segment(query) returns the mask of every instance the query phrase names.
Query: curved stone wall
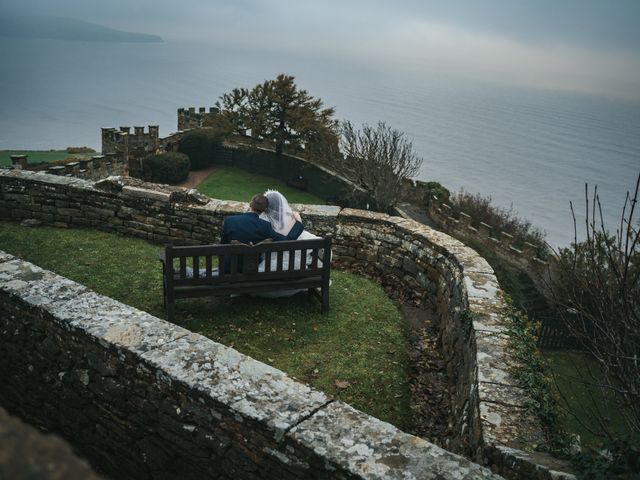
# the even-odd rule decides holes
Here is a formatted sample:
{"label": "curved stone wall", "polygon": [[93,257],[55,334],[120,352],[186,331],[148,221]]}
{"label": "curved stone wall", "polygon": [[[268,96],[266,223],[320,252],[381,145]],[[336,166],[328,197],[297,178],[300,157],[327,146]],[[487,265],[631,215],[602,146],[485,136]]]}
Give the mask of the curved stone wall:
{"label": "curved stone wall", "polygon": [[[440,318],[441,341],[451,382],[451,421],[454,433],[448,447],[513,478],[551,478],[551,470],[535,463],[530,455],[519,450],[539,437],[536,421],[523,415],[526,398],[507,372],[509,362],[500,317],[503,306],[497,282],[489,264],[472,250],[447,235],[412,221],[386,215],[327,206],[300,206],[307,227],[317,234],[334,236],[335,259],[375,271],[417,301],[436,303]],[[184,190],[147,185],[126,178],[113,178],[95,183],[26,172],[0,172],[0,218],[19,220],[32,218],[48,224],[63,226],[85,226],[137,236],[158,242],[172,241],[177,244],[198,244],[218,241],[223,216],[244,211],[245,204],[208,199]],[[299,421],[314,412],[307,420],[308,426],[320,422],[299,438],[330,440],[336,431],[322,433],[322,417],[335,418],[326,412],[350,407],[329,401],[316,391],[318,402],[310,404],[302,402],[293,417],[283,422],[281,430],[260,424],[277,442],[280,435],[294,431]],[[169,393],[187,398],[198,389],[187,380],[187,390],[172,391],[171,383],[182,385],[186,379],[184,370],[165,370],[152,362],[160,386],[165,374],[170,376]],[[255,381],[260,382],[261,375],[283,375],[258,369]],[[177,348],[187,340],[163,339]],[[168,356],[160,349],[157,358],[150,353],[157,363]],[[347,414],[349,418],[369,418],[356,411]],[[360,459],[354,450],[353,462],[368,462],[366,455]],[[275,402],[273,407],[276,411],[287,406]],[[252,417],[250,422],[239,421],[243,427],[258,420]],[[227,368],[217,381],[226,381]],[[181,357],[175,365],[187,365]],[[219,345],[215,351],[229,352]],[[77,307],[83,312],[92,305]],[[211,365],[223,364],[217,358]],[[342,449],[337,447],[333,454],[338,455]],[[325,445],[323,452],[332,453]],[[153,402],[163,400],[156,395]]]}

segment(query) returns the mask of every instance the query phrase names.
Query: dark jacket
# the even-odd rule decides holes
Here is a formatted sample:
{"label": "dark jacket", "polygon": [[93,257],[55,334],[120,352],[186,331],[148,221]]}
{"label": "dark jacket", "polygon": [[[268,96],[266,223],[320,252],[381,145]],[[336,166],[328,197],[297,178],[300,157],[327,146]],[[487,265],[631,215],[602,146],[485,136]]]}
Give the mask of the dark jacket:
{"label": "dark jacket", "polygon": [[227,217],[224,222],[222,237],[222,243],[229,243],[234,240],[248,244],[255,244],[266,239],[271,239],[277,241],[293,240],[297,239],[302,232],[304,228],[303,224],[298,221],[293,226],[288,235],[284,236],[276,232],[268,221],[262,220],[255,212],[247,212],[240,215],[235,215]]}

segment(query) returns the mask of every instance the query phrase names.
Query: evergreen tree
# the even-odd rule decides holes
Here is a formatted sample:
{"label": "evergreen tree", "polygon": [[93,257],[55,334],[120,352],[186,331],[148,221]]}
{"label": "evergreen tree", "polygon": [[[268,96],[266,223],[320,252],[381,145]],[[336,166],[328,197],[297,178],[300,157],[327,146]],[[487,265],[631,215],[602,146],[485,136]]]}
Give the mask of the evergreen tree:
{"label": "evergreen tree", "polygon": [[294,151],[303,150],[312,156],[338,143],[337,123],[333,118],[334,108],[324,108],[321,100],[313,97],[305,90],[298,89],[292,76],[281,74],[276,79],[266,80],[251,89],[237,88],[221,96],[217,105],[232,130],[241,135],[250,135],[254,142],[268,142],[273,144],[277,153],[281,154],[285,146]]}

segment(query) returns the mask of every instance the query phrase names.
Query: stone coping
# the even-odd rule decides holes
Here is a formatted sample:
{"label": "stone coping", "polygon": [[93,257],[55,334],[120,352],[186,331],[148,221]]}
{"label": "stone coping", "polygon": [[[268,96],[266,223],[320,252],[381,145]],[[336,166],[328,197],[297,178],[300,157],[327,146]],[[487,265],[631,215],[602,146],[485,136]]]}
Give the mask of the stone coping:
{"label": "stone coping", "polygon": [[[446,234],[411,220],[373,212],[333,207],[304,205],[301,209],[307,223],[323,235],[330,234],[339,239],[359,239],[364,233],[373,245],[388,245],[403,251],[408,259],[421,254],[440,271],[442,295],[450,295],[448,308],[457,319],[464,312],[469,313],[471,330],[468,347],[458,348],[462,355],[472,357],[465,365],[470,383],[466,386],[468,399],[477,398],[477,404],[471,403],[469,425],[477,424],[480,434],[479,449],[469,453],[478,461],[494,461],[497,454],[503,462],[520,462],[528,456],[523,452],[512,454],[518,451],[513,441],[524,430],[536,430],[537,421],[530,419],[521,420],[523,408],[526,399],[505,368],[509,361],[503,337],[505,329],[500,319],[504,305],[497,280],[489,264],[473,250]],[[191,200],[188,195],[175,195],[176,187],[146,184],[123,177],[113,177],[96,183],[44,174],[19,171],[0,171],[0,185],[15,181],[28,193],[29,185],[34,183],[81,192],[98,197],[107,196],[118,201],[135,202],[137,208],[162,208],[166,211],[211,218],[211,222],[219,226],[224,216],[245,211],[245,203],[210,199]],[[400,282],[411,281],[423,285],[425,275],[419,271],[413,276],[406,277]],[[401,261],[399,273],[404,275],[417,267],[409,262],[405,268]],[[550,478],[550,470],[540,466],[539,478]],[[128,203],[123,209],[133,209],[132,204]],[[491,460],[483,452],[491,452]],[[334,241],[337,250],[340,241]]]}
{"label": "stone coping", "polygon": [[[77,283],[0,251],[0,300],[17,299],[29,308],[39,310],[70,335],[85,337],[104,349],[118,351],[120,356],[131,356],[139,361],[140,368],[156,370],[157,381],[169,385],[179,383],[195,394],[203,395],[219,405],[221,413],[211,412],[206,422],[215,422],[217,415],[229,415],[244,423],[249,423],[266,432],[274,439],[276,450],[266,453],[285,465],[295,461],[294,449],[306,449],[325,461],[325,468],[347,472],[355,478],[374,479],[436,478],[441,479],[478,479],[501,478],[478,465],[343,404],[308,386],[290,378],[283,372],[244,355],[230,348],[134,308],[98,294]],[[86,384],[105,381],[95,373],[86,377]],[[199,426],[185,423],[185,431]],[[311,468],[302,461],[298,461],[298,467]]]}

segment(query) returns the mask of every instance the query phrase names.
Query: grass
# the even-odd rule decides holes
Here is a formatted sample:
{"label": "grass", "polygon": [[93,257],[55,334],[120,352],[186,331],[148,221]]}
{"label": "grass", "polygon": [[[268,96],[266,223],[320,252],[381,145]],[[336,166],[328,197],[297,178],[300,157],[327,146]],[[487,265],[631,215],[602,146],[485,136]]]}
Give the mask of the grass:
{"label": "grass", "polygon": [[45,151],[29,150],[0,150],[0,166],[11,165],[10,155],[20,155],[24,154],[28,155],[28,160],[29,164],[33,164],[45,162],[48,163],[64,160],[69,157],[80,158],[87,158],[97,153],[90,153],[86,154],[82,153],[76,154],[71,154],[63,150],[49,150]]}
{"label": "grass", "polygon": [[579,435],[583,446],[596,447],[603,441],[603,437],[594,433],[600,431],[594,415],[595,409],[599,409],[607,420],[608,428],[623,437],[630,434],[620,413],[620,409],[611,394],[603,394],[602,390],[588,384],[599,383],[597,363],[587,355],[577,351],[555,350],[545,350],[544,355],[555,378],[556,387],[560,394],[562,407],[572,413],[564,416],[564,427],[570,433]]}
{"label": "grass", "polygon": [[254,194],[263,192],[268,189],[276,189],[285,196],[290,203],[316,204],[325,204],[324,200],[310,193],[288,186],[283,182],[270,177],[259,175],[234,167],[221,166],[211,173],[197,188],[202,193],[212,198],[224,199],[248,202]]}
{"label": "grass", "polygon": [[[398,308],[378,285],[367,279],[347,272],[332,271],[331,314],[321,315],[318,301],[306,294],[278,299],[239,297],[230,300],[212,299],[177,300],[176,311],[179,324],[282,370],[293,376],[370,414],[404,429],[410,428],[408,372],[404,320]],[[161,268],[157,256],[161,248],[141,240],[98,231],[57,229],[49,227],[31,228],[0,221],[0,249],[79,282],[100,293],[165,319],[162,303]]]}

